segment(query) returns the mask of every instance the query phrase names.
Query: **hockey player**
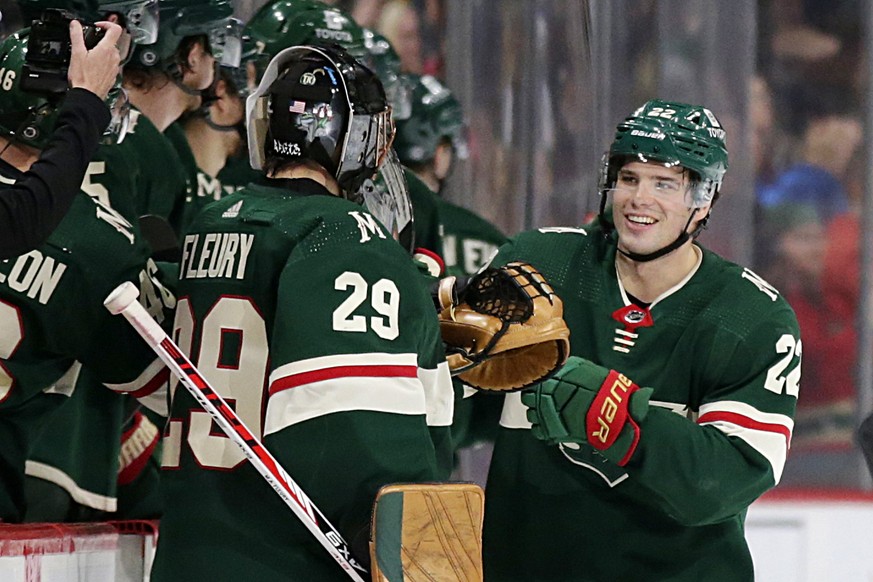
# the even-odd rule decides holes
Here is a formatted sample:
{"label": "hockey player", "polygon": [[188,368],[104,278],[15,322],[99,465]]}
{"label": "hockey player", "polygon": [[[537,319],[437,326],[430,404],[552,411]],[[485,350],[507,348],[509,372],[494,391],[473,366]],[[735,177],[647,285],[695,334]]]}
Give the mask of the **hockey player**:
{"label": "hockey player", "polygon": [[[0,474],[0,520],[20,521],[24,512],[23,487],[25,457],[46,414],[64,400],[82,367],[87,367],[95,379],[119,391],[148,399],[167,380],[166,370],[135,333],[107,314],[102,304],[106,295],[125,279],[137,283],[150,313],[159,321],[167,319],[176,299],[160,283],[158,269],[149,258],[149,249],[134,226],[116,211],[95,198],[81,194],[74,199],[71,209],[44,245],[0,264],[0,427],[4,444],[0,451],[3,469]],[[26,29],[7,38],[0,46],[0,64],[9,80],[0,103],[0,129],[3,133],[4,151],[0,165],[0,181],[10,185],[26,171],[48,139],[64,95],[22,88],[28,41]],[[149,404],[166,415],[166,401],[153,397]]]}
{"label": "hockey player", "polygon": [[[450,174],[457,157],[466,157],[463,114],[460,104],[448,88],[433,76],[411,76],[413,84],[411,115],[397,121],[397,134],[394,147],[402,164],[412,170],[434,193],[441,194],[445,180]],[[451,275],[471,275],[478,271],[507,239],[496,227],[468,209],[441,198],[439,206],[443,250],[447,273]]]}
{"label": "hockey player", "polygon": [[237,88],[230,67],[219,67],[213,84],[204,94],[207,98],[202,107],[179,120],[173,127],[178,126],[179,131],[166,132],[167,137],[171,140],[190,176],[190,180],[195,184],[195,190],[186,198],[180,226],[182,231],[205,205],[240,188],[224,184],[218,176],[228,160],[242,150],[245,137],[244,102],[241,92]]}
{"label": "hockey player", "polygon": [[[391,236],[390,217],[373,215],[356,194],[363,180],[374,174],[394,138],[390,112],[379,79],[339,48],[293,47],[276,54],[247,104],[248,143],[253,167],[264,169],[265,180],[206,206],[183,237],[176,336],[203,373],[351,545],[359,561],[365,561],[370,510],[379,486],[395,481],[435,481],[448,476],[437,469],[450,451],[436,449],[427,428],[434,424],[447,425],[451,417],[452,391],[432,304],[407,253]],[[215,431],[211,419],[184,390],[176,389],[165,435],[162,483],[166,502],[152,580],[345,580],[349,578],[249,464],[235,444]]]}
{"label": "hockey player", "polygon": [[[126,406],[137,406],[136,401],[106,389],[90,371],[83,369],[78,376],[73,394],[55,411],[31,449],[25,468],[27,476],[25,487],[27,506],[24,521],[81,521],[122,517],[117,511],[117,482],[120,456],[134,461],[140,457],[129,453],[120,455],[124,418],[139,420],[130,427],[146,427],[151,431],[141,413],[130,414]],[[64,9],[86,22],[101,20],[116,22],[122,26],[122,35],[117,44],[124,54],[120,55],[122,64],[129,59],[135,43],[153,43],[157,37],[157,0],[18,0],[26,21],[41,19],[47,9]],[[111,135],[105,137],[87,167],[81,189],[104,205],[109,206],[134,225],[137,220],[136,195],[140,172],[139,161],[127,154],[118,144],[118,138]],[[124,432],[132,437],[125,443],[126,451],[143,445],[141,452],[145,452],[155,445],[156,439],[144,440],[138,429]],[[116,99],[120,125],[126,124],[126,101]],[[135,463],[122,468],[125,481],[133,468],[145,466]],[[120,94],[120,86],[112,90]]]}
{"label": "hockey player", "polygon": [[[378,75],[392,106],[394,119],[399,120],[409,115],[410,105],[409,84],[400,73],[400,58],[384,37],[358,26],[345,12],[315,0],[272,0],[261,7],[246,24],[246,35],[261,47],[265,54],[274,55],[284,48],[300,44],[338,44]],[[418,260],[427,265],[433,275],[438,275],[444,268],[439,212],[439,200],[413,172],[404,168],[397,170],[403,175],[414,212],[414,241],[410,249]],[[386,162],[385,168],[374,186],[384,188],[384,177],[397,162],[393,153]]]}
{"label": "hockey player", "polygon": [[488,479],[484,540],[485,579],[490,582],[591,580],[752,581],[753,565],[742,527],[746,510],[755,499],[779,482],[790,442],[800,374],[801,341],[795,314],[778,291],[751,271],[725,260],[694,242],[718,197],[728,162],[724,130],[712,112],[703,107],[653,99],[619,124],[603,166],[599,220],[580,228],[546,228],[521,234],[501,249],[493,265],[521,259],[537,266],[563,300],[573,356],[555,377],[526,392],[507,395]]}
{"label": "hockey player", "polygon": [[[397,121],[397,136],[393,145],[399,159],[430,191],[429,198],[436,202],[443,255],[447,274],[461,277],[473,275],[489,260],[507,239],[496,227],[467,208],[451,202],[441,197],[444,181],[451,173],[456,157],[466,156],[463,113],[460,104],[448,88],[433,76],[404,75],[412,89],[410,113],[404,118]],[[453,441],[456,448],[467,446],[478,442],[494,440],[494,419],[499,416],[500,400],[496,398],[470,398],[477,393],[470,388],[465,389],[460,379],[455,379],[458,395],[466,397],[456,401],[452,430]]]}
{"label": "hockey player", "polygon": [[138,44],[124,70],[124,83],[133,105],[129,135],[122,147],[145,163],[140,175],[138,210],[139,215],[153,214],[169,220],[178,232],[184,200],[195,189],[176,151],[163,134],[184,112],[197,110],[201,103],[200,92],[213,84],[216,58],[238,65],[240,45],[239,31],[235,29],[232,18],[233,9],[229,0],[160,0],[159,27],[156,41],[150,44]]}

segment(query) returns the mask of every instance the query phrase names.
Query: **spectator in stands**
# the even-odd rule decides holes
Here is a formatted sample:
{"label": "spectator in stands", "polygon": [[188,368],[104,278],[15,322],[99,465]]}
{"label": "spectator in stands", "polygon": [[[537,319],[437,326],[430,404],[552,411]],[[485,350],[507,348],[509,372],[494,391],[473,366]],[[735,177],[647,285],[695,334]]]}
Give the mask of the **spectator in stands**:
{"label": "spectator in stands", "polygon": [[861,143],[863,135],[862,121],[853,114],[825,114],[809,119],[802,139],[799,162],[776,177],[774,182],[761,188],[758,192],[758,203],[765,208],[785,203],[811,204],[825,223],[837,215],[849,211],[849,200],[845,185],[848,164]]}
{"label": "spectator in stands", "polygon": [[402,70],[407,73],[418,74],[424,73],[419,15],[414,6],[407,0],[388,0],[383,7],[377,28],[378,32],[385,36],[400,56]]}

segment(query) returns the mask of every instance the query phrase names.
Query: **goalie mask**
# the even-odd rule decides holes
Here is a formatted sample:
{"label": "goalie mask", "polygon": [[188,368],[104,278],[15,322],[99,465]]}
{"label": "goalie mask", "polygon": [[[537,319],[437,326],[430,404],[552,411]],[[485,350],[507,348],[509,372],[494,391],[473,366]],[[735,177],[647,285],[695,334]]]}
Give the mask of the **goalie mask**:
{"label": "goalie mask", "polygon": [[704,107],[660,100],[650,100],[617,126],[614,140],[608,152],[604,155],[598,189],[601,195],[599,219],[608,233],[612,231],[612,220],[607,214],[608,193],[615,188],[620,168],[631,162],[659,163],[669,167],[682,167],[690,173],[690,185],[685,195],[688,208],[694,209],[685,228],[670,245],[649,254],[623,253],[637,261],[650,261],[671,252],[702,231],[709,217],[708,212],[691,233],[687,230],[700,208],[716,203],[728,165],[728,154],[725,144],[725,131],[713,113]]}
{"label": "goalie mask", "polygon": [[[14,142],[39,149],[43,149],[51,138],[65,92],[27,91],[21,87],[28,43],[29,29],[23,29],[9,36],[0,43],[0,70],[5,71],[4,76],[3,97],[0,101],[0,134]],[[129,108],[126,94],[120,87],[120,77],[105,100],[112,114],[110,124],[103,137],[103,143],[116,143],[121,141],[126,133]]]}
{"label": "goalie mask", "polygon": [[367,178],[371,178],[381,164],[390,147],[394,132],[391,114],[382,86],[375,74],[338,47],[326,48],[302,46],[285,49],[273,58],[255,91],[246,99],[246,116],[251,167],[259,170],[298,160],[313,160],[327,170],[337,181],[345,197],[360,202],[358,190]]}

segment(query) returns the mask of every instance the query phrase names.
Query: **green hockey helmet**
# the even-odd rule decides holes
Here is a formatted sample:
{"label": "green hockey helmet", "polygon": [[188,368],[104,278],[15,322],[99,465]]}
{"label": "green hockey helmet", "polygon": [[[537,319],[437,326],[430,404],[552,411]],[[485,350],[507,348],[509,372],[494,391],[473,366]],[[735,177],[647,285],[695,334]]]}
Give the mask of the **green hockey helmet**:
{"label": "green hockey helmet", "polygon": [[158,21],[159,15],[158,0],[17,0],[26,23],[39,18],[45,9],[65,9],[90,22],[105,20],[107,16],[114,14],[119,16],[120,24],[125,27],[134,43],[149,44],[156,42],[158,35]]}
{"label": "green hockey helmet", "polygon": [[222,64],[233,66],[238,65],[241,51],[241,38],[242,24],[237,20],[232,18],[233,8],[230,0],[159,0],[159,28],[156,41],[150,44],[137,44],[128,66],[138,68],[158,68],[173,78],[181,78],[179,49],[183,39],[201,36],[206,37],[208,47],[213,56]]}
{"label": "green hockey helmet", "polygon": [[288,47],[306,45],[325,46],[333,44],[339,45],[358,60],[367,55],[363,29],[346,13],[338,9],[314,0],[274,0],[262,6],[246,23],[244,35],[250,37],[261,53],[271,58]]}
{"label": "green hockey helmet", "polygon": [[363,28],[364,44],[368,54],[359,59],[378,75],[385,89],[395,120],[407,119],[411,114],[412,102],[416,79],[401,73],[401,59],[388,40],[382,35],[369,29]]}
{"label": "green hockey helmet", "polygon": [[601,206],[605,205],[606,192],[615,187],[618,172],[627,161],[654,161],[673,166],[680,166],[692,172],[692,185],[689,202],[691,207],[701,207],[716,201],[728,163],[728,154],[725,144],[725,130],[712,112],[704,107],[655,99],[647,102],[617,126],[614,140],[608,152],[604,155],[599,188],[603,198]]}
{"label": "green hockey helmet", "polygon": [[365,179],[372,177],[386,156],[394,134],[393,122],[383,88],[377,76],[340,47],[298,46],[283,50],[272,59],[257,88],[246,100],[246,114],[250,159],[253,169],[260,170],[277,163],[292,162],[296,160],[313,160],[329,171],[336,179],[345,197],[355,200],[361,195],[358,191]]}
{"label": "green hockey helmet", "polygon": [[41,149],[47,144],[57,119],[57,112],[62,95],[54,94],[27,92],[21,89],[22,69],[25,63],[28,29],[24,29],[6,38],[0,45],[0,68],[3,72],[0,82],[3,92],[3,98],[0,102],[0,129],[4,137],[25,145]]}
{"label": "green hockey helmet", "polygon": [[[14,142],[40,149],[46,146],[52,134],[57,120],[59,108],[65,93],[44,91],[26,91],[21,86],[30,29],[22,29],[4,39],[0,46],[0,89],[3,97],[0,101],[0,134]],[[126,95],[118,83],[105,100],[113,113],[109,128],[104,136],[104,141],[111,142],[121,141],[127,128],[128,103]]]}
{"label": "green hockey helmet", "polygon": [[250,39],[249,50],[244,51],[245,56],[255,52],[268,56],[257,61],[259,77],[270,58],[286,47],[298,45],[311,45],[322,46],[338,44],[360,62],[378,75],[391,105],[395,119],[408,117],[411,104],[412,84],[400,72],[400,58],[385,37],[371,30],[361,27],[344,11],[315,0],[275,0],[266,4],[247,22],[243,37]]}
{"label": "green hockey helmet", "polygon": [[[608,192],[615,188],[619,172],[624,165],[634,161],[659,163],[669,167],[682,167],[690,173],[690,186],[686,193],[686,201],[691,211],[685,226],[673,242],[653,252],[643,254],[624,250],[620,246],[618,251],[634,261],[643,262],[652,261],[678,249],[690,239],[697,237],[707,225],[712,205],[717,200],[728,163],[724,129],[713,113],[704,107],[669,101],[650,100],[617,126],[614,140],[608,152],[604,154],[599,183],[599,191],[601,196],[599,219],[608,237],[614,229],[607,207]],[[708,206],[707,212],[689,232],[698,210]]]}
{"label": "green hockey helmet", "polygon": [[434,77],[427,75],[423,76],[409,75],[415,82],[412,98],[412,110],[408,119],[397,121],[397,134],[394,144],[394,148],[403,164],[409,166],[430,162],[434,157],[438,145],[444,140],[449,139],[460,157],[466,157],[467,148],[464,133],[463,113],[460,104],[448,89]]}

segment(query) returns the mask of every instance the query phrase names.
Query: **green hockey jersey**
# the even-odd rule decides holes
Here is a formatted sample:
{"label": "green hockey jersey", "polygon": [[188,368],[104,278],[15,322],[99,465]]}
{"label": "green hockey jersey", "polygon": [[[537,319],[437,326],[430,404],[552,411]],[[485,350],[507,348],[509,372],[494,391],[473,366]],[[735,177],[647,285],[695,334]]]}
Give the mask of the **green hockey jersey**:
{"label": "green hockey jersey", "polygon": [[[0,450],[0,519],[16,522],[22,518],[24,466],[30,447],[48,411],[64,400],[58,396],[74,384],[81,365],[89,369],[96,379],[118,391],[144,398],[151,406],[166,412],[166,401],[159,396],[169,374],[151,350],[123,318],[110,315],[103,305],[104,298],[120,283],[132,280],[141,290],[141,300],[158,322],[167,319],[176,299],[161,285],[157,267],[148,257],[148,247],[138,235],[137,228],[116,211],[84,193],[75,199],[69,212],[44,245],[28,253],[0,262],[0,433],[5,444]],[[0,183],[12,183],[21,173],[4,163],[0,167]]]}
{"label": "green hockey jersey", "polygon": [[626,467],[617,466],[584,445],[547,445],[533,437],[518,393],[506,396],[488,479],[484,540],[485,579],[490,582],[671,580],[676,581],[753,581],[753,566],[743,532],[746,507],[780,480],[791,436],[800,374],[801,341],[795,314],[777,291],[754,273],[701,249],[699,265],[686,279],[647,307],[633,306],[615,273],[615,242],[596,225],[583,228],[546,228],[517,236],[497,254],[494,265],[520,259],[537,266],[563,300],[572,353],[622,373],[639,385],[654,388],[649,414],[642,423],[639,446]]}
{"label": "green hockey jersey", "polygon": [[499,247],[507,241],[507,237],[493,225],[469,209],[440,198],[439,214],[442,227],[442,245],[447,274],[459,276],[474,274],[493,257]]}
{"label": "green hockey jersey", "polygon": [[[208,380],[351,545],[360,561],[365,557],[370,512],[378,487],[391,482],[446,479],[450,446],[428,429],[449,430],[453,393],[432,302],[409,256],[361,206],[334,196],[310,180],[271,180],[269,185],[254,185],[206,206],[183,237],[175,336]],[[152,580],[348,580],[348,576],[297,518],[184,389],[176,388],[164,437],[162,485],[166,502]]]}
{"label": "green hockey jersey", "polygon": [[443,256],[441,223],[439,209],[442,202],[438,195],[432,191],[429,187],[408,168],[404,168],[410,199],[413,209],[415,240],[415,247],[425,249],[439,256],[441,261]]}
{"label": "green hockey jersey", "polygon": [[170,125],[164,133],[168,140],[172,143],[178,154],[192,188],[185,198],[184,203],[178,223],[173,225],[177,232],[184,232],[197,213],[207,204],[239,189],[239,187],[225,186],[219,178],[211,176],[199,168],[195,157],[182,126],[177,122]]}
{"label": "green hockey jersey", "polygon": [[119,146],[126,154],[136,160],[140,167],[137,184],[137,216],[153,214],[166,219],[176,227],[179,223],[185,199],[193,192],[194,187],[176,150],[170,142],[147,117],[134,108],[130,109],[130,127],[124,140]]}

